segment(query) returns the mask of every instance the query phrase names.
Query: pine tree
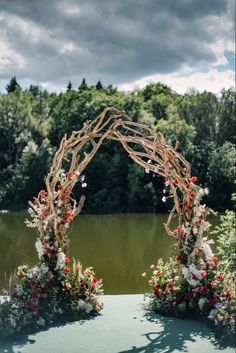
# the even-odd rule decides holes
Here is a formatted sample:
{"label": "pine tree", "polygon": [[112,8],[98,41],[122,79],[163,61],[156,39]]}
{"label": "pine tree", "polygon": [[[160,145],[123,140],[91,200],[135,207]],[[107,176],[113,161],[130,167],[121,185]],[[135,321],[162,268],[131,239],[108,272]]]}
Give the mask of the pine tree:
{"label": "pine tree", "polygon": [[17,88],[21,88],[16,79],[16,76],[13,76],[9,82],[9,83],[5,88],[9,94],[10,93],[15,92]]}
{"label": "pine tree", "polygon": [[67,86],[67,92],[71,91],[72,89],[72,84],[70,80]]}
{"label": "pine tree", "polygon": [[79,87],[79,91],[80,91],[84,90],[88,88],[85,78],[84,77]]}
{"label": "pine tree", "polygon": [[96,85],[96,89],[98,90],[102,90],[103,88],[103,86],[100,80],[99,80]]}

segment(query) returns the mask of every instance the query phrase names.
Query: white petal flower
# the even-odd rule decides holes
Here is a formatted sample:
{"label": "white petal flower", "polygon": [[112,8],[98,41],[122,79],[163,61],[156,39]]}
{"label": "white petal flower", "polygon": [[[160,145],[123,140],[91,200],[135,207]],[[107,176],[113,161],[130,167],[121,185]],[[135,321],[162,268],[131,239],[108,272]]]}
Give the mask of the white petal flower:
{"label": "white petal flower", "polygon": [[44,247],[40,239],[38,239],[35,244],[36,249],[38,254],[39,259],[42,259],[40,258],[44,255],[45,251]]}
{"label": "white petal flower", "polygon": [[65,257],[66,257],[64,253],[65,252],[59,252],[58,254],[57,263],[55,269],[55,270],[62,269],[65,267]]}

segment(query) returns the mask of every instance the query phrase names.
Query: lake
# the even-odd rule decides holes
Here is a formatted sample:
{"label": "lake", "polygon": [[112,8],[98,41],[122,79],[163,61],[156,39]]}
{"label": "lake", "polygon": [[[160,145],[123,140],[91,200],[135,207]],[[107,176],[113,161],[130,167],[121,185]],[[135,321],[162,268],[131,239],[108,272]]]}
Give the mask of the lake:
{"label": "lake", "polygon": [[[163,224],[167,219],[167,214],[117,214],[115,215],[81,215],[73,222],[70,234],[70,256],[80,260],[83,265],[94,267],[97,278],[103,278],[105,294],[120,294],[143,293],[146,287],[145,281],[141,276],[142,273],[148,271],[151,264],[155,264],[158,258],[166,259],[174,253],[172,245],[172,240],[165,232]],[[7,282],[5,277],[9,275],[18,265],[27,264],[33,265],[37,263],[37,256],[34,244],[37,236],[35,231],[26,227],[24,223],[27,213],[0,213],[0,256],[1,260],[0,279],[0,288],[7,287]],[[210,217],[210,222],[215,225],[218,222],[216,218]]]}

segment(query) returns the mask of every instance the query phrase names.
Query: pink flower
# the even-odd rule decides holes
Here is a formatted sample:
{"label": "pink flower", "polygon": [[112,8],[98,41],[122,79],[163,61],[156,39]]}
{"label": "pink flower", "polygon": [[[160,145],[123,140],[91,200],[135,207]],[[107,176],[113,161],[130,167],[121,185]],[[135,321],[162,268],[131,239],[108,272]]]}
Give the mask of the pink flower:
{"label": "pink flower", "polygon": [[200,275],[202,276],[200,277],[206,277],[207,276],[207,272],[205,271],[201,271]]}
{"label": "pink flower", "polygon": [[67,282],[65,285],[65,286],[67,289],[71,289],[72,285],[71,287],[71,284]]}

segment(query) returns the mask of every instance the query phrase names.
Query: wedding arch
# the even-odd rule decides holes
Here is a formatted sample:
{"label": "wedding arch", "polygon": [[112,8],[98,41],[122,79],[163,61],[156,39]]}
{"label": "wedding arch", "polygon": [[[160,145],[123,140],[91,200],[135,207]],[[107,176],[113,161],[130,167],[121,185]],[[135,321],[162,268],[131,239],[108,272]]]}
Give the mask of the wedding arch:
{"label": "wedding arch", "polygon": [[[39,263],[36,267],[20,266],[10,280],[9,300],[0,305],[0,337],[10,335],[31,325],[39,327],[58,319],[72,317],[76,319],[79,315],[99,312],[102,306],[97,297],[102,293],[102,281],[97,279],[92,268],[83,269],[79,261],[69,259],[69,243],[68,230],[73,219],[81,212],[86,197],[81,196],[79,200],[74,196],[73,189],[78,181],[82,187],[86,186],[84,171],[106,139],[120,142],[130,157],[147,172],[161,175],[164,179],[165,189],[173,198],[173,207],[165,224],[166,233],[173,238],[177,249],[177,256],[164,266],[161,262],[150,267],[154,270],[149,284],[152,289],[153,308],[168,314],[194,313],[194,317],[205,317],[212,316],[214,322],[220,321],[224,327],[233,322],[229,307],[233,294],[229,291],[218,268],[218,261],[211,251],[210,242],[205,234],[210,225],[206,219],[208,208],[200,202],[207,190],[196,185],[197,177],[191,175],[190,165],[178,151],[178,142],[175,147],[168,145],[163,135],[147,125],[134,122],[124,112],[108,106],[95,120],[87,121],[81,130],[72,132],[71,136],[64,136],[55,155],[49,172],[45,180],[46,186],[33,201],[29,201],[31,220],[26,220],[26,226],[37,229],[38,237],[35,245],[39,258]],[[177,217],[178,225],[173,228],[172,219]],[[222,314],[225,318],[222,322]]]}
{"label": "wedding arch", "polygon": [[[199,197],[199,190],[204,191],[196,185],[197,177],[191,177],[191,166],[177,150],[178,142],[175,147],[168,146],[163,135],[146,125],[131,121],[125,113],[114,108],[107,107],[95,120],[86,122],[80,131],[73,131],[69,138],[65,135],[62,139],[59,148],[54,157],[51,168],[46,178],[46,190],[41,191],[34,203],[30,202],[32,217],[38,221],[32,225],[39,230],[39,238],[42,242],[49,232],[54,234],[53,247],[60,249],[68,255],[68,244],[67,229],[74,217],[79,214],[83,206],[85,199],[83,195],[78,203],[71,195],[73,188],[78,181],[85,185],[83,174],[86,168],[105,140],[114,140],[120,142],[131,158],[148,172],[156,173],[165,178],[166,187],[173,196],[174,204],[165,226],[167,233],[175,238],[178,246],[182,264],[186,264],[189,257],[198,257],[200,249],[199,245],[202,239],[202,231],[198,231],[203,226],[206,213],[205,207],[201,209],[200,222],[192,225],[192,220],[195,215]],[[194,237],[183,238],[183,225],[191,234],[194,226]],[[174,216],[178,216],[178,227],[173,230],[171,228],[171,221]],[[187,247],[188,251],[186,253],[186,242],[188,242]],[[185,245],[183,250],[183,242]]]}

